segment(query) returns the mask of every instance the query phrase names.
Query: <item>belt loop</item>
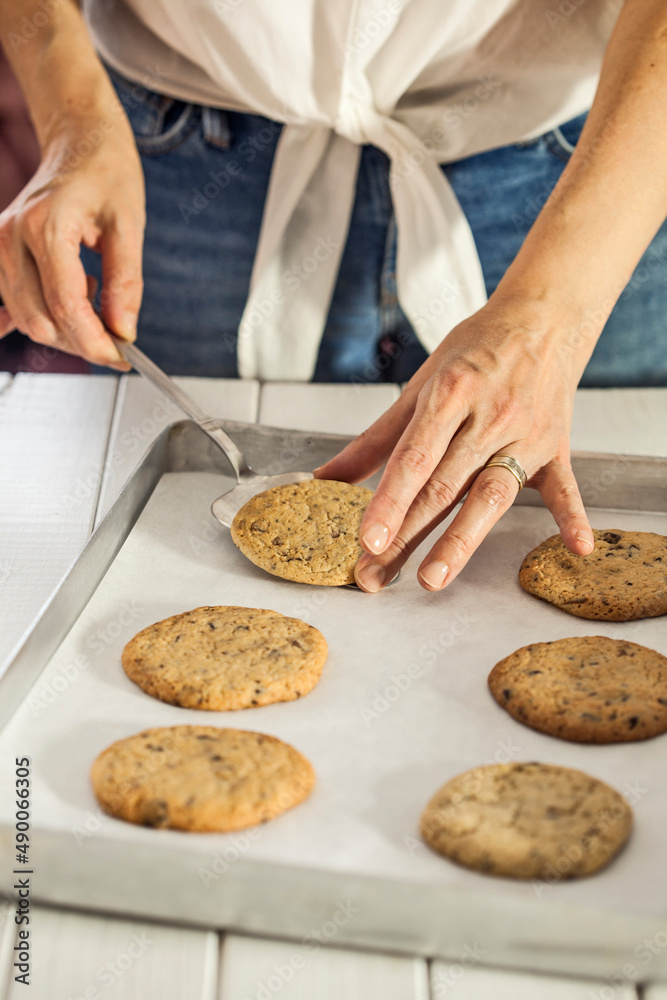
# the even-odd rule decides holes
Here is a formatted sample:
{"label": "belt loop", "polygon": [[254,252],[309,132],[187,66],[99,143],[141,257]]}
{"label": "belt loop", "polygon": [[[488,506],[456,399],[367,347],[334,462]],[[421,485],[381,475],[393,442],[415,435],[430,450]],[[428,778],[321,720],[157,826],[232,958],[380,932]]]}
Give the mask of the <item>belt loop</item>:
{"label": "belt loop", "polygon": [[204,106],[202,108],[202,126],[204,139],[208,144],[218,148],[225,149],[229,148],[231,141],[231,137],[227,112],[223,110]]}

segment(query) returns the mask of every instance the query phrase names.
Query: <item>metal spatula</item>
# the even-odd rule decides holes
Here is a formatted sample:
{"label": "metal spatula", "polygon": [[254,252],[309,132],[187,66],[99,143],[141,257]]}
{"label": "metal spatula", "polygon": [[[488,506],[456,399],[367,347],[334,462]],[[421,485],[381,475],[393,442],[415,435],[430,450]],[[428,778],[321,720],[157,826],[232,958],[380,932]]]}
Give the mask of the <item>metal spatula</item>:
{"label": "metal spatula", "polygon": [[135,345],[113,336],[121,354],[130,364],[183,410],[216,444],[223,452],[233,468],[237,481],[237,486],[214,501],[211,508],[213,515],[224,525],[230,528],[234,516],[247,500],[256,494],[275,486],[312,479],[311,472],[289,472],[271,475],[260,475],[252,469],[242,452],[226,433],[167,375]]}

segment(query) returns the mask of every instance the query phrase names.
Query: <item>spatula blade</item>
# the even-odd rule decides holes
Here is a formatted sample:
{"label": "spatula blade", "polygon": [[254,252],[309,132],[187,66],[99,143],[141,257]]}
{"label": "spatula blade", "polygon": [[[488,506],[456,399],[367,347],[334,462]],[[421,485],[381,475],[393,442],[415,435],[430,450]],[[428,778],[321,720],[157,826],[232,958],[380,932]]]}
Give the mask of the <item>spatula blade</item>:
{"label": "spatula blade", "polygon": [[225,526],[230,527],[235,515],[246,502],[254,496],[275,486],[285,485],[295,482],[302,482],[313,478],[312,473],[300,472],[293,472],[278,475],[264,476],[258,475],[252,479],[248,479],[240,483],[231,490],[217,498],[211,506],[211,510],[216,519]]}

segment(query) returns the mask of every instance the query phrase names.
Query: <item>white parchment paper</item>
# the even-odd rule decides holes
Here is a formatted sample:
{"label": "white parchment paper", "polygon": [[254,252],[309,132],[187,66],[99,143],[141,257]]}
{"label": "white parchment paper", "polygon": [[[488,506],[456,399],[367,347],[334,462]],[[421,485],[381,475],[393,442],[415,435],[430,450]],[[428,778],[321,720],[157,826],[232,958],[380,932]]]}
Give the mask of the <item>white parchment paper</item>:
{"label": "white parchment paper", "polygon": [[[78,622],[0,738],[1,821],[13,825],[14,757],[31,756],[34,837],[41,828],[70,832],[75,844],[91,836],[147,845],[166,842],[201,855],[203,865],[231,842],[231,835],[191,834],[134,827],[100,813],[87,776],[93,759],[111,742],[151,726],[197,723],[266,731],[294,745],[312,761],[318,775],[315,791],[307,802],[260,829],[243,847],[246,857],[283,864],[445,885],[504,897],[593,906],[650,917],[667,916],[666,795],[667,736],[633,744],[602,746],[575,745],[533,732],[506,716],[487,691],[487,674],[498,660],[525,643],[596,633],[643,643],[667,655],[667,617],[630,623],[595,623],[574,618],[526,595],[518,585],[517,572],[523,555],[555,530],[550,514],[542,508],[516,507],[498,524],[457,581],[443,594],[428,594],[419,587],[414,576],[422,555],[414,554],[395,585],[373,597],[351,590],[294,584],[271,577],[248,562],[209,513],[210,502],[221,492],[221,477],[207,473],[166,474]],[[421,811],[438,787],[455,774],[489,761],[534,760],[579,768],[610,783],[632,802],[637,823],[628,847],[608,869],[589,879],[543,886],[484,877],[441,859],[420,842],[416,828]],[[309,696],[295,702],[236,712],[200,712],[166,705],[146,695],[125,676],[120,661],[122,646],[140,629],[164,617],[207,604],[232,604],[269,608],[307,621],[322,630],[330,646],[321,682]],[[667,532],[667,516],[597,511],[592,515],[593,526]]]}

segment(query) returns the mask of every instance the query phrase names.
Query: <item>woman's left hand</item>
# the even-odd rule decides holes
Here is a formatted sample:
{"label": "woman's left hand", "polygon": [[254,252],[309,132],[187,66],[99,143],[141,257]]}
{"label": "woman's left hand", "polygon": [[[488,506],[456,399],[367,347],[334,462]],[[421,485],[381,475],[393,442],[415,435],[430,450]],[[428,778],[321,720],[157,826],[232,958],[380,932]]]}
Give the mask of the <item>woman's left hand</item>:
{"label": "woman's left hand", "polygon": [[484,467],[494,454],[510,455],[526,470],[529,486],[538,489],[554,517],[568,549],[583,556],[593,550],[593,536],[570,464],[569,437],[575,389],[585,365],[577,332],[551,320],[546,310],[523,302],[490,300],[486,306],[453,330],[414,376],[396,403],[366,431],[316,473],[317,477],[356,482],[366,479],[386,461],[384,474],[364,517],[360,535],[364,552],[355,569],[359,587],[373,593],[393,578],[411,553],[450,513],[465,495],[461,508],[419,566],[418,581],[428,591],[438,591],[453,581],[498,519],[510,508],[520,488],[516,477],[504,467]]}

